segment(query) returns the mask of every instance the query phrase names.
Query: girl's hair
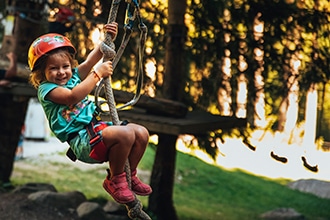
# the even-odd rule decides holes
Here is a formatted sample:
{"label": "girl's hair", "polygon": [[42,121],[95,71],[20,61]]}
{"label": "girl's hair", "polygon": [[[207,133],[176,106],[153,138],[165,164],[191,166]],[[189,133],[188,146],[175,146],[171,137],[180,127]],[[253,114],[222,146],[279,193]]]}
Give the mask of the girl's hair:
{"label": "girl's hair", "polygon": [[77,66],[77,62],[74,58],[72,52],[71,54],[67,48],[58,48],[47,53],[38,59],[38,60],[35,65],[34,71],[30,74],[29,81],[32,86],[37,89],[38,89],[39,85],[44,81],[46,81],[45,71],[48,57],[55,54],[65,57],[67,57],[69,60],[72,68],[76,66]]}

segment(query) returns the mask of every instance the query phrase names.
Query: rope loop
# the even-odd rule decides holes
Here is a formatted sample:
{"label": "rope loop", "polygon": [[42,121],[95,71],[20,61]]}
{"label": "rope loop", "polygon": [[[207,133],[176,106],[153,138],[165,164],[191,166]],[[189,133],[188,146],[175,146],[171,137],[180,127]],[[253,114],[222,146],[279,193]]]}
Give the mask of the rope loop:
{"label": "rope loop", "polygon": [[151,219],[147,214],[143,212],[142,207],[143,207],[141,202],[138,200],[136,200],[132,202],[132,204],[125,205],[128,212],[128,216],[132,219],[136,219],[151,220]]}
{"label": "rope loop", "polygon": [[106,44],[108,43],[103,41],[100,45],[100,49],[104,56],[104,60],[113,60],[113,59],[116,55],[115,47],[113,42],[109,43],[111,44]]}

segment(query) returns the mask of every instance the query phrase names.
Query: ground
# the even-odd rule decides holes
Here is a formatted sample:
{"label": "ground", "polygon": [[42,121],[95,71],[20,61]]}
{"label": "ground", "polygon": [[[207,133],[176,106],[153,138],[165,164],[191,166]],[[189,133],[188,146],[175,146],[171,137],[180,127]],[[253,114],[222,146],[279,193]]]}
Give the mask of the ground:
{"label": "ground", "polygon": [[[330,175],[329,163],[330,151],[326,152],[316,151],[307,158],[310,160],[316,157],[312,164],[318,164],[319,170],[317,173],[311,172],[302,166],[301,156],[305,154],[304,149],[298,146],[287,146],[283,147],[282,143],[276,143],[270,137],[270,141],[261,143],[254,143],[257,147],[256,151],[251,150],[245,146],[237,139],[229,141],[225,144],[219,147],[221,153],[217,159],[217,165],[229,169],[235,169],[237,168],[246,170],[257,175],[273,178],[286,178],[294,180],[301,179],[316,179],[330,181],[329,177]],[[74,220],[79,219],[70,213],[60,213],[52,208],[48,207],[35,206],[28,202],[26,194],[17,194],[1,192],[0,188],[0,220],[59,220]],[[25,141],[23,148],[25,158],[29,158],[41,155],[45,156],[51,154],[52,159],[58,162],[70,162],[71,166],[79,165],[79,168],[85,169],[84,164],[73,163],[68,160],[65,156],[51,153],[58,152],[63,152],[68,146],[64,143],[59,143],[58,140],[51,138],[47,143],[47,147],[45,147],[45,143],[41,142]],[[286,163],[281,163],[272,159],[269,154],[274,149],[277,154],[284,155],[290,160]],[[15,162],[15,166],[23,166],[26,168],[28,165],[23,160]],[[272,148],[276,144],[283,148]],[[204,155],[195,153],[202,159]],[[189,150],[179,149],[184,152]],[[35,161],[40,161],[40,157],[39,159]],[[210,163],[215,163],[211,161]]]}
{"label": "ground", "polygon": [[35,204],[27,199],[28,194],[20,193],[0,192],[0,219],[3,220],[46,220],[44,219],[51,220],[59,220],[57,219],[66,220],[74,220],[79,219],[75,215],[71,213],[67,213],[59,212],[51,207],[47,206],[33,205]]}
{"label": "ground", "polygon": [[[58,211],[51,207],[42,206],[38,205],[33,205],[33,203],[27,199],[28,194],[20,193],[13,193],[9,190],[5,191],[0,188],[0,220],[66,220],[74,220],[79,219],[71,213],[59,213]],[[51,153],[64,151],[67,147],[67,145],[60,143],[55,139],[51,139],[51,140],[47,142],[35,141],[24,141],[23,146],[25,159],[19,160],[15,162],[14,166],[40,170],[39,166],[43,166],[42,160],[38,159],[32,161],[39,161],[34,167],[28,162],[30,158],[34,158],[35,156],[44,155],[43,158],[48,159],[52,158],[58,160],[62,159],[65,160],[66,158],[65,156]],[[45,143],[47,143],[47,147],[45,147]],[[48,153],[51,154],[47,158]],[[16,175],[14,171],[12,175]]]}

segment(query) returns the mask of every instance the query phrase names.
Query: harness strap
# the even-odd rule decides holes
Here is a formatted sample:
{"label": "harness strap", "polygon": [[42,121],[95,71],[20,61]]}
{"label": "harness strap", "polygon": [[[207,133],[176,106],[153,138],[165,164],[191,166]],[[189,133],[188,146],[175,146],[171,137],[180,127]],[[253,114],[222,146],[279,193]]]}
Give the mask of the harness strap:
{"label": "harness strap", "polygon": [[96,122],[96,123],[92,120],[93,121],[87,125],[89,126],[86,126],[87,133],[88,133],[90,138],[90,142],[91,150],[89,156],[94,159],[101,162],[104,162],[108,160],[108,149],[105,145],[103,141],[103,138],[99,131],[103,130],[108,125],[105,123],[100,123]]}
{"label": "harness strap", "polygon": [[[107,125],[104,123],[100,123],[94,116],[92,120],[86,127],[86,129],[90,138],[90,145],[93,147],[97,144],[102,140],[102,137],[98,132],[104,129]],[[98,127],[95,127],[96,126]]]}
{"label": "harness strap", "polygon": [[[91,150],[89,156],[92,158],[101,162],[107,161],[108,151],[103,141],[102,135],[98,132],[109,126],[98,118],[95,114],[92,120],[85,128],[90,138],[90,142]],[[66,153],[67,156],[74,162],[78,159],[71,148],[69,148]],[[70,141],[78,135],[78,132],[73,132],[75,133],[70,133],[67,142],[70,143]],[[126,125],[129,123],[127,120],[123,120],[120,125]]]}
{"label": "harness strap", "polygon": [[[105,128],[107,124],[103,123],[98,126],[97,125],[97,130],[94,129],[94,126],[100,122],[100,119],[98,115],[94,114],[92,119],[90,123],[86,126],[85,127],[86,130],[89,135],[90,139],[90,144],[92,148],[93,149],[95,145],[99,144],[103,144],[104,145],[102,140],[102,136],[99,134],[97,132]],[[69,148],[66,153],[66,154],[74,163],[77,159],[77,158],[75,154],[71,148]],[[78,133],[79,132],[72,132],[74,133],[70,133],[68,136],[67,142],[70,143],[70,141],[76,137],[77,137]]]}

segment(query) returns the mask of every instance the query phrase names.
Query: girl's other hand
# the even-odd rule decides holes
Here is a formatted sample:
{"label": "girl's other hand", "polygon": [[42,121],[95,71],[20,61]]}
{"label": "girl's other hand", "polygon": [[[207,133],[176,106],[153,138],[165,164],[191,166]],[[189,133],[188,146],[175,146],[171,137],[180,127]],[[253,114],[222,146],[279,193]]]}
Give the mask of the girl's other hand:
{"label": "girl's other hand", "polygon": [[97,74],[101,77],[103,78],[112,75],[113,71],[112,63],[111,61],[107,61],[96,65],[94,69]]}

